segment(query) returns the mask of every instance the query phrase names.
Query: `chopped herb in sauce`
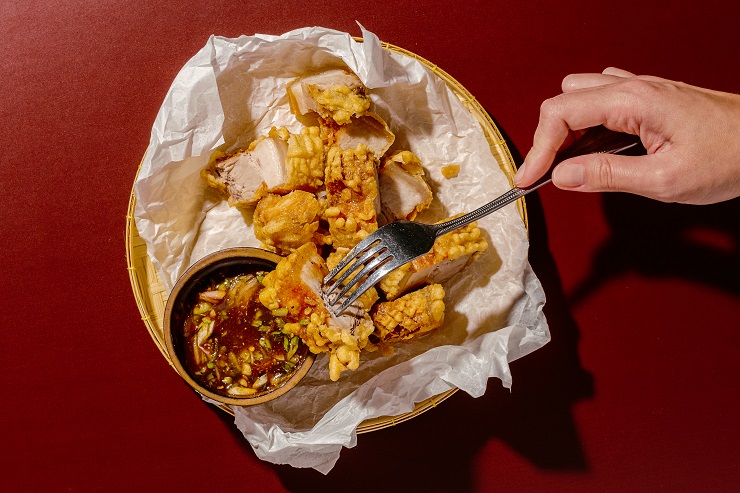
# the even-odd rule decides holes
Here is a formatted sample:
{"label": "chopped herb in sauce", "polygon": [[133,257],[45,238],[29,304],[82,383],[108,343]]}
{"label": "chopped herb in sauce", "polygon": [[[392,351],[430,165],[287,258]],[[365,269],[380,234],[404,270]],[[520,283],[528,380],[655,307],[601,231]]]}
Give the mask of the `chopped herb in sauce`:
{"label": "chopped herb in sauce", "polygon": [[278,388],[300,367],[307,355],[307,348],[298,337],[281,331],[285,323],[281,317],[287,316],[287,309],[268,310],[258,301],[264,271],[227,278],[199,293],[195,304],[184,325],[184,336],[186,352],[185,368],[201,385],[218,394],[229,396],[252,396]]}

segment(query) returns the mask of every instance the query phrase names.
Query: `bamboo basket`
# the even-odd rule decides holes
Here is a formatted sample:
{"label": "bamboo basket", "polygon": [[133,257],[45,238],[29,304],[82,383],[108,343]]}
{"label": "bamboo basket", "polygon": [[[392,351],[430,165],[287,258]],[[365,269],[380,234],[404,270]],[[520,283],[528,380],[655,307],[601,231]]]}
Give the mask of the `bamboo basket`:
{"label": "bamboo basket", "polygon": [[[126,220],[126,250],[127,266],[135,299],[144,324],[161,353],[174,370],[174,366],[167,353],[163,329],[163,315],[168,295],[148,255],[146,245],[139,235],[135,225],[134,214],[136,200],[132,186]],[[431,70],[435,75],[441,79],[478,121],[489,144],[492,154],[512,185],[516,167],[505,141],[490,116],[475,98],[461,84],[435,64],[409,51],[385,42],[380,42],[383,48],[395,53],[415,59]],[[454,388],[418,403],[412,411],[394,416],[383,416],[363,421],[356,430],[358,434],[379,430],[407,421],[434,407],[454,394],[458,390]],[[515,204],[526,228],[527,220],[525,200],[521,198]],[[233,410],[228,406],[221,404],[220,409],[233,415]]]}

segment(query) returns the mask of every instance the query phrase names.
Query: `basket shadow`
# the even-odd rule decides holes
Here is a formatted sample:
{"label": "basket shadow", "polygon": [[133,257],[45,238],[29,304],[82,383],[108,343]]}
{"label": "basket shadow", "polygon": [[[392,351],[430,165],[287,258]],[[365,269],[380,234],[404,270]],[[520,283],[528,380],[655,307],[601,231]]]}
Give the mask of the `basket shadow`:
{"label": "basket shadow", "polygon": [[[583,369],[578,353],[579,330],[570,312],[554,261],[549,251],[542,207],[538,197],[531,193],[527,199],[530,233],[530,261],[548,296],[545,313],[554,336],[549,344],[523,359],[511,364],[515,387],[511,392],[493,381],[484,396],[475,399],[461,391],[433,409],[397,426],[358,436],[357,447],[342,450],[340,459],[327,477],[313,470],[271,465],[286,488],[291,491],[323,491],[337,489],[337,485],[350,485],[355,492],[397,491],[402,492],[474,491],[475,468],[500,469],[496,472],[504,478],[509,472],[495,461],[481,465],[479,453],[490,441],[500,441],[539,469],[559,471],[587,471],[588,465],[573,416],[573,405],[579,401],[593,396],[594,387],[591,375]],[[511,151],[516,151],[504,135]]]}
{"label": "basket shadow", "polygon": [[740,294],[740,223],[736,220],[740,212],[740,200],[736,199],[718,204],[699,206],[663,203],[633,195],[610,193],[602,196],[604,214],[611,232],[610,236],[599,248],[593,259],[590,272],[568,296],[570,306],[576,306],[611,279],[629,272],[656,278],[676,278],[710,286],[736,295]]}

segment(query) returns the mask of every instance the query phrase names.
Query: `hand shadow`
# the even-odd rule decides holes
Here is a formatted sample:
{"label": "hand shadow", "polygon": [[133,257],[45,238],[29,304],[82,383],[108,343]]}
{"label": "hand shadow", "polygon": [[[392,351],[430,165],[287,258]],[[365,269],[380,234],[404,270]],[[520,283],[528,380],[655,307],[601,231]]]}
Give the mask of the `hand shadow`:
{"label": "hand shadow", "polygon": [[679,204],[668,204],[629,194],[605,193],[602,199],[604,213],[612,235],[599,247],[593,260],[589,276],[580,283],[569,296],[570,306],[576,306],[602,285],[611,279],[628,272],[636,272],[645,276],[661,278],[679,278],[711,286],[736,295],[740,293],[740,223],[737,219],[740,213],[740,200],[736,199],[718,204],[699,206]]}
{"label": "hand shadow", "polygon": [[[593,382],[590,374],[582,368],[577,348],[579,332],[566,301],[557,269],[547,244],[547,232],[540,200],[534,193],[527,197],[530,243],[529,260],[543,285],[548,301],[544,308],[552,334],[552,341],[541,349],[511,364],[514,386],[511,392],[501,386],[497,380],[492,381],[485,395],[476,399],[460,391],[434,409],[394,427],[359,435],[356,448],[342,450],[339,460],[327,477],[311,469],[271,465],[286,488],[292,491],[332,491],[340,488],[360,492],[392,491],[407,492],[474,491],[474,467],[479,467],[477,455],[492,440],[499,439],[537,467],[548,470],[585,471],[588,466],[574,421],[572,408],[577,401],[593,396]],[[503,477],[509,472],[493,460],[485,466]],[[510,151],[516,152],[507,138]],[[516,162],[521,162],[521,157],[515,155]]]}
{"label": "hand shadow", "polygon": [[[613,234],[594,257],[592,274],[566,299],[557,269],[549,250],[541,202],[535,194],[527,196],[530,242],[530,262],[542,283],[548,299],[545,309],[553,340],[541,349],[511,364],[514,384],[511,393],[493,380],[484,396],[475,399],[460,391],[434,409],[396,426],[358,436],[357,447],[344,449],[334,469],[326,476],[313,470],[266,464],[276,472],[286,489],[293,491],[331,491],[350,488],[357,492],[471,492],[475,490],[474,478],[475,468],[485,467],[506,482],[508,472],[505,465],[495,462],[481,464],[476,457],[489,442],[498,439],[540,469],[560,471],[588,471],[588,464],[573,418],[572,408],[578,401],[594,396],[592,376],[582,368],[578,352],[579,331],[568,306],[582,301],[611,278],[631,270],[645,275],[688,279],[736,294],[740,293],[738,246],[740,242],[740,224],[737,220],[740,204],[739,200],[708,206],[688,206],[661,203],[625,194],[603,194],[604,211]],[[216,411],[233,432],[235,439],[251,452],[250,447],[225,413]]]}

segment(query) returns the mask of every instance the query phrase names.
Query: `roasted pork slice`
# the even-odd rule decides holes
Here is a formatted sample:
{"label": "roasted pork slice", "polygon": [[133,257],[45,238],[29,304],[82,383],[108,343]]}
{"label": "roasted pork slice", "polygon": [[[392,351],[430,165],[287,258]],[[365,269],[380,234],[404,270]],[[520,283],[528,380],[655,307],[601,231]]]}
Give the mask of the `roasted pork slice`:
{"label": "roasted pork slice", "polygon": [[379,208],[377,169],[373,153],[363,143],[352,149],[344,150],[337,146],[331,147],[327,153],[325,182],[327,195],[327,206],[325,213],[334,247],[352,247],[377,229],[377,215]]}
{"label": "roasted pork slice", "polygon": [[252,205],[268,192],[270,185],[276,185],[282,183],[285,172],[285,164],[287,152],[287,143],[280,139],[270,138],[263,138],[250,150],[240,150],[232,154],[217,152],[212,155],[209,165],[201,174],[208,184],[224,193],[228,198],[229,204],[236,206],[247,206]]}
{"label": "roasted pork slice", "polygon": [[335,140],[337,145],[344,149],[351,149],[356,148],[359,144],[363,144],[372,151],[376,159],[383,157],[395,140],[395,136],[386,123],[380,116],[374,113],[368,113],[352,119],[347,124],[337,127],[335,134]]}
{"label": "roasted pork slice", "polygon": [[445,291],[440,284],[432,284],[404,295],[395,300],[379,303],[372,309],[371,316],[376,329],[370,339],[376,344],[381,345],[409,339],[430,332],[443,324],[445,309],[444,299]]}
{"label": "roasted pork slice", "polygon": [[260,200],[256,207],[253,215],[255,236],[263,243],[263,247],[283,255],[290,253],[307,242],[322,243],[322,235],[316,233],[319,229],[320,207],[319,202],[314,194],[300,190],[296,190],[284,196],[269,194]]}
{"label": "roasted pork slice", "polygon": [[251,143],[248,149],[229,154],[217,152],[212,156],[207,168],[203,170],[202,175],[210,186],[220,190],[228,196],[229,204],[237,206],[252,206],[269,192],[287,193],[293,190],[303,190],[314,191],[323,184],[324,172],[324,149],[319,127],[306,127],[298,134],[291,134],[286,128],[272,129],[267,136],[258,139]]}
{"label": "roasted pork slice", "polygon": [[479,253],[485,251],[488,245],[480,230],[475,222],[437,238],[430,252],[396,269],[380,280],[378,286],[388,300],[393,300],[423,284],[432,283],[442,283],[463,270],[477,257]]}
{"label": "roasted pork slice", "polygon": [[423,210],[429,207],[432,201],[433,195],[430,187],[424,178],[425,174],[419,158],[409,151],[398,151],[384,160],[383,164],[379,170],[379,189],[382,213],[386,221],[390,222],[401,219],[412,220]]}
{"label": "roasted pork slice", "polygon": [[262,304],[276,313],[285,312],[283,331],[300,337],[314,354],[328,352],[330,377],[332,381],[337,381],[342,371],[358,369],[360,361],[360,351],[368,345],[368,338],[374,329],[370,315],[358,304],[352,305],[349,310],[340,316],[336,316],[326,308],[321,290],[321,284],[328,271],[326,264],[313,243],[307,243],[279,262],[275,270],[265,276],[259,297]]}
{"label": "roasted pork slice", "polygon": [[287,89],[291,110],[298,115],[304,115],[311,112],[317,113],[323,118],[332,120],[341,125],[348,123],[352,116],[358,116],[364,114],[369,109],[370,101],[367,95],[367,89],[356,75],[344,70],[330,70],[319,74],[299,78],[292,81],[288,84]]}

